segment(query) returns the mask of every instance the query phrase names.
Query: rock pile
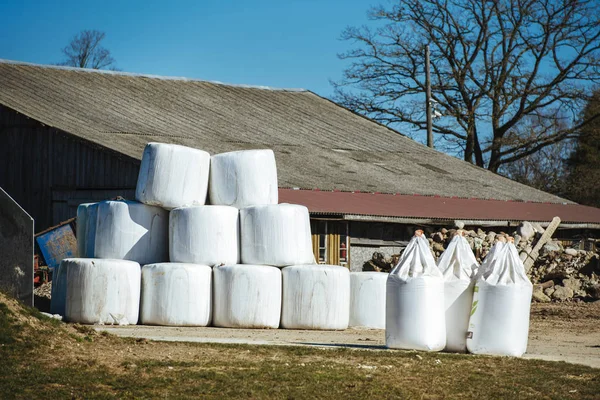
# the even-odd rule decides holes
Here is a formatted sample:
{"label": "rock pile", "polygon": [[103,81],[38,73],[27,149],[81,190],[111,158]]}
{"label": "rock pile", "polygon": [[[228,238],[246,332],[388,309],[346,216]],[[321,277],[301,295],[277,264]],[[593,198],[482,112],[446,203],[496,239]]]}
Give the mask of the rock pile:
{"label": "rock pile", "polygon": [[[528,272],[529,277],[534,285],[533,299],[538,302],[565,301],[600,300],[600,256],[597,251],[588,251],[569,248],[564,248],[561,242],[554,240],[545,244],[541,249],[538,257]],[[485,231],[481,229],[465,231],[465,236],[478,261],[482,261],[500,235],[512,236],[520,254],[521,258],[524,262],[545,230],[537,223],[523,222],[514,232],[510,233],[490,231]],[[429,235],[430,248],[437,259],[446,248],[458,230],[443,228]]]}
{"label": "rock pile", "polygon": [[51,294],[52,282],[47,282],[43,284],[34,288],[34,295],[37,296],[44,298],[50,299],[51,298]]}

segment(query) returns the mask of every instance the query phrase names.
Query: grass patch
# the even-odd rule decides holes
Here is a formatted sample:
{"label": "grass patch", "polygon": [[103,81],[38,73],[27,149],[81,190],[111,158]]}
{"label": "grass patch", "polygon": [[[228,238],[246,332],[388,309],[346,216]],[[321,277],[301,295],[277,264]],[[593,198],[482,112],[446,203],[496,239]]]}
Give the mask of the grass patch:
{"label": "grass patch", "polygon": [[5,397],[24,399],[84,398],[89,399],[134,398],[342,398],[547,398],[552,399],[575,398],[596,398],[600,390],[600,373],[592,368],[564,363],[508,358],[399,351],[376,351],[290,347],[152,342],[144,340],[126,339],[99,333],[87,326],[57,324],[47,319],[38,317],[26,309],[7,302],[0,295],[0,354],[2,366],[0,370],[0,393]]}

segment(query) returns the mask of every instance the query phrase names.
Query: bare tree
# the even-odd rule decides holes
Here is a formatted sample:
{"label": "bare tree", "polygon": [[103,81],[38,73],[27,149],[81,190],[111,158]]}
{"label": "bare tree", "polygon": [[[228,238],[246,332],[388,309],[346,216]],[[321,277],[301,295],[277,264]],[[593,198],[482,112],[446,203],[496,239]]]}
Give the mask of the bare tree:
{"label": "bare tree", "polygon": [[[391,9],[380,6],[371,10],[368,15],[375,21],[376,27],[347,28],[341,37],[354,43],[354,49],[338,56],[350,62],[341,82],[334,82],[336,100],[351,109],[385,124],[415,132],[422,131],[426,125],[425,105],[424,46],[429,43],[431,50],[432,97],[443,117],[434,119],[433,128],[437,141],[449,150],[463,152],[465,160],[497,172],[502,165],[531,155],[550,145],[575,136],[577,131],[599,115],[577,121],[577,113],[589,98],[592,84],[600,81],[600,4],[594,0],[397,0]],[[534,117],[537,122],[527,130],[522,127],[525,117]],[[554,129],[559,118],[562,129]]]}
{"label": "bare tree", "polygon": [[[573,151],[567,161],[567,176],[565,182],[565,192],[563,196],[579,203],[596,207],[600,207],[600,121],[598,119],[584,127],[578,137]],[[600,90],[598,90],[583,110],[581,119],[600,112]]]}
{"label": "bare tree", "polygon": [[568,158],[574,147],[574,140],[564,140],[557,143],[545,147],[536,152],[510,163],[503,164],[500,168],[498,172],[503,175],[508,177],[513,180],[541,190],[561,196],[568,197],[566,191],[566,181],[568,174],[567,166]]}
{"label": "bare tree", "polygon": [[115,59],[111,56],[110,51],[105,48],[101,45],[101,41],[105,38],[105,33],[95,30],[83,30],[73,38],[69,44],[62,50],[66,58],[65,62],[59,63],[62,65],[82,68],[101,69],[114,69]]}

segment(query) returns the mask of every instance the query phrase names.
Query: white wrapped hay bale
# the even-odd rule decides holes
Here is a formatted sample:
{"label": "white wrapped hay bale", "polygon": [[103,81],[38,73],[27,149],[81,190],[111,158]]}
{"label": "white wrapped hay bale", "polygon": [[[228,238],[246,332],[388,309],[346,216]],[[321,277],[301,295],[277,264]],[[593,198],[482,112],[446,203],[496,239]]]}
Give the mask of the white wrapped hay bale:
{"label": "white wrapped hay bale", "polygon": [[386,346],[390,348],[411,349],[429,351],[441,351],[446,345],[444,294],[444,283],[442,275],[436,265],[430,250],[429,244],[422,231],[417,231],[402,254],[398,264],[390,273],[387,280],[386,297]]}
{"label": "white wrapped hay bale", "polygon": [[444,280],[445,313],[446,327],[446,351],[459,352],[466,352],[466,340],[473,296],[474,284],[474,279],[478,268],[478,264],[469,244],[463,235],[463,231],[459,231],[439,258],[438,267],[443,274]]}
{"label": "white wrapped hay bale", "polygon": [[349,318],[350,286],[350,274],[348,268],[332,265],[294,265],[282,269],[283,279],[283,299],[281,323],[283,328],[292,329],[341,330],[348,328]]}
{"label": "white wrapped hay bale", "polygon": [[95,240],[97,221],[97,211],[99,203],[85,203],[79,205],[77,209],[77,225],[76,229],[77,249],[78,257],[84,258],[89,257],[93,257],[94,253]]}
{"label": "white wrapped hay bale", "polygon": [[386,303],[386,285],[388,274],[380,272],[350,272],[350,308],[349,327],[365,327],[377,329],[385,329]]}
{"label": "white wrapped hay bale", "polygon": [[140,314],[141,323],[152,325],[183,326],[206,326],[210,324],[212,308],[212,268],[206,265],[179,263],[158,263],[145,265],[142,269],[142,288]]}
{"label": "white wrapped hay bale", "polygon": [[239,212],[237,208],[228,206],[198,206],[194,207],[184,207],[171,210],[169,218],[169,238],[170,258],[171,262],[179,262],[212,265],[229,265],[239,263]]}
{"label": "white wrapped hay bale", "polygon": [[70,259],[63,259],[60,264],[55,270],[52,277],[51,298],[50,313],[53,314],[65,315],[67,280],[67,276],[68,260]]}
{"label": "white wrapped hay bale", "polygon": [[386,285],[388,274],[380,272],[350,272],[350,310],[349,327],[366,327],[378,329],[385,329],[385,323]]}
{"label": "white wrapped hay bale", "polygon": [[179,145],[159,143],[148,143],[144,150],[139,172],[136,190],[136,199],[145,204],[158,206],[169,209],[177,207],[195,205],[204,205],[206,201],[208,188],[210,159],[210,154],[204,151]]}
{"label": "white wrapped hay bale", "polygon": [[95,231],[95,244],[92,256],[96,258],[121,259],[135,261],[143,265],[148,263],[165,262],[169,260],[168,253],[168,212],[162,208],[129,201],[106,201],[99,203],[97,210],[97,225]]}
{"label": "white wrapped hay bale", "polygon": [[242,263],[281,266],[300,264],[309,264],[314,263],[314,256],[312,249],[310,223],[308,209],[304,206],[288,204],[280,204],[276,205],[262,205],[248,207],[240,210],[241,254]]}
{"label": "white wrapped hay bale", "polygon": [[209,194],[211,204],[220,205],[230,205],[241,209],[248,206],[263,204],[278,204],[277,172],[274,153],[269,149],[263,150],[252,150],[238,151],[214,155],[211,159]]}
{"label": "white wrapped hay bale", "polygon": [[221,327],[244,328],[278,328],[280,320],[282,296],[282,287],[281,270],[275,267],[259,265],[239,265],[216,266],[213,270],[213,286],[214,292],[213,301],[213,325]]}
{"label": "white wrapped hay bale", "polygon": [[469,352],[476,354],[515,356],[521,356],[527,350],[532,285],[525,273],[523,264],[519,257],[516,247],[511,242],[499,246],[484,271],[485,259],[478,274],[474,294],[467,339],[467,348]]}
{"label": "white wrapped hay bale", "polygon": [[124,325],[137,323],[140,301],[141,269],[139,264],[132,261],[108,259],[72,258],[63,260],[64,265],[60,268],[66,267],[66,281],[67,285],[65,313],[66,319],[72,322],[87,324],[115,324]]}

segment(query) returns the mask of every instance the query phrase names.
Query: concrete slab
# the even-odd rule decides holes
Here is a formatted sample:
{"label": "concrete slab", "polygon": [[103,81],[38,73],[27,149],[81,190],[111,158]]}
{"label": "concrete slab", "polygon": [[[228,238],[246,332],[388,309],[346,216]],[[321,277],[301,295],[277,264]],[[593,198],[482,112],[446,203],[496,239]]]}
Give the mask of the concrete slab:
{"label": "concrete slab", "polygon": [[[385,348],[385,330],[352,328],[344,331],[319,331],[276,329],[238,329],[207,327],[172,327],[136,325],[134,326],[95,326],[96,331],[105,331],[121,337],[144,338],[149,340],[187,342],[288,346],[309,346],[323,348],[332,348],[345,347],[353,349],[361,349],[377,351],[390,351]],[[528,351],[523,358],[530,359],[538,359],[550,361],[562,361],[590,366],[596,368],[600,368],[600,346],[593,345],[600,342],[600,333],[595,332],[580,336],[574,341],[549,332],[545,335],[530,335]]]}

